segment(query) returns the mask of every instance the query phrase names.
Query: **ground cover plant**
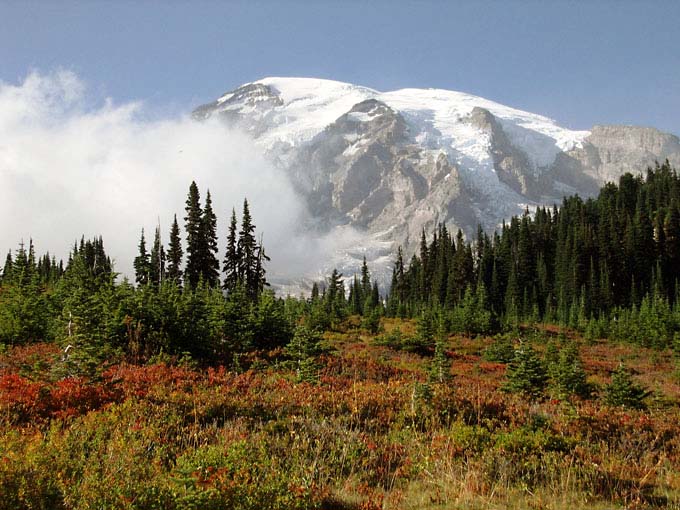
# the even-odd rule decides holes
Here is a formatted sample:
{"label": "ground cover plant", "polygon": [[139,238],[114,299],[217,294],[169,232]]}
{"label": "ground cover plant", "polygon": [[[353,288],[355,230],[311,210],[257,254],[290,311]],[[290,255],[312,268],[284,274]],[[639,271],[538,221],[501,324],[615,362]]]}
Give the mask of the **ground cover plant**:
{"label": "ground cover plant", "polygon": [[[96,377],[55,378],[55,366],[63,363],[61,351],[49,343],[7,348],[0,359],[0,508],[613,508],[677,507],[680,503],[680,424],[677,419],[680,386],[673,353],[632,346],[589,343],[570,331],[561,338],[543,327],[509,336],[518,357],[508,362],[487,361],[484,355],[499,339],[447,336],[442,340],[447,377],[430,377],[434,363],[440,372],[443,360],[382,345],[369,331],[348,324],[346,331],[327,334],[301,379],[297,361],[281,351],[252,353],[242,358],[240,368],[219,366],[207,367],[177,358],[140,364],[116,363]],[[588,395],[566,390],[548,361],[555,344],[558,365],[569,356],[578,358],[592,391]],[[611,400],[622,391],[622,359],[634,396],[639,387],[648,389],[637,406]],[[526,374],[526,384],[517,386],[520,365],[531,348],[531,359],[547,366],[534,389],[535,373]],[[383,320],[384,330],[417,331],[413,321]],[[308,332],[300,331],[292,345],[299,347]]]}

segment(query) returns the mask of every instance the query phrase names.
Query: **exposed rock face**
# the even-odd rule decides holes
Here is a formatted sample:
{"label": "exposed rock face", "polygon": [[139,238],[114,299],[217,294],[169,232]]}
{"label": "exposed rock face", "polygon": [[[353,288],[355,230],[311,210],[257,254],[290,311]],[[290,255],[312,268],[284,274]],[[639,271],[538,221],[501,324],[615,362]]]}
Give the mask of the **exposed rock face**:
{"label": "exposed rock face", "polygon": [[378,239],[388,239],[405,246],[408,253],[414,250],[423,228],[429,232],[439,222],[445,222],[450,229],[462,228],[469,235],[480,225],[492,230],[504,219],[534,205],[558,203],[563,196],[574,193],[591,197],[606,181],[615,181],[625,172],[639,173],[656,161],[667,160],[680,167],[680,139],[651,128],[619,126],[595,126],[590,132],[566,130],[545,117],[515,110],[481,98],[451,91],[410,89],[385,93],[333,81],[295,78],[270,78],[240,87],[194,112],[196,120],[216,116],[249,132],[272,161],[290,176],[295,186],[304,197],[317,226],[351,225]]}
{"label": "exposed rock face", "polygon": [[[422,228],[430,229],[436,222],[450,219],[449,206],[465,199],[460,196],[460,178],[457,168],[451,164],[445,154],[429,154],[409,139],[408,125],[400,114],[378,100],[369,99],[357,104],[297,151],[291,162],[292,176],[298,188],[304,190],[313,216],[329,222],[348,222],[357,227],[375,232],[392,230],[391,238],[405,244],[414,236],[419,236]],[[411,218],[408,222],[394,220],[396,218]]]}
{"label": "exposed rock face", "polygon": [[489,151],[493,160],[493,165],[500,181],[507,185],[516,192],[523,195],[538,196],[539,186],[535,175],[531,172],[532,166],[527,156],[522,150],[511,143],[499,122],[488,110],[478,107],[474,107],[468,119],[469,123],[488,135],[490,140]]}
{"label": "exposed rock face", "polygon": [[600,186],[607,182],[616,182],[624,172],[639,173],[656,162],[662,162],[667,159],[676,167],[680,166],[680,139],[673,135],[661,132],[653,128],[626,126],[595,126],[590,134],[584,141],[583,147],[574,149],[559,155],[554,167],[556,177],[585,188],[589,194],[596,193]]}

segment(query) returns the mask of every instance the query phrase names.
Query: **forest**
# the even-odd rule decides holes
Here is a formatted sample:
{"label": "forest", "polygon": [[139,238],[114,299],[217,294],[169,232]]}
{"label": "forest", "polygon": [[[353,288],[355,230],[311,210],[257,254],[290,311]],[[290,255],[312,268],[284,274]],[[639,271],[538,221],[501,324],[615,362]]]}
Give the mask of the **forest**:
{"label": "forest", "polygon": [[198,184],[190,183],[181,229],[176,214],[165,243],[158,225],[149,246],[143,229],[137,243],[134,282],[117,274],[101,237],[76,240],[66,261],[37,253],[32,240],[8,252],[0,277],[0,501],[0,508],[295,508],[344,509],[413,508],[680,508],[680,283],[680,176],[667,162],[603,187],[596,198],[566,197],[561,204],[513,217],[492,234],[480,229],[472,240],[442,225],[422,234],[419,249],[409,258],[398,248],[389,287],[381,290],[365,259],[358,275],[335,272],[312,287],[310,296],[277,296],[267,283],[267,255],[246,198],[237,213],[234,207],[221,243],[209,190],[202,201]]}

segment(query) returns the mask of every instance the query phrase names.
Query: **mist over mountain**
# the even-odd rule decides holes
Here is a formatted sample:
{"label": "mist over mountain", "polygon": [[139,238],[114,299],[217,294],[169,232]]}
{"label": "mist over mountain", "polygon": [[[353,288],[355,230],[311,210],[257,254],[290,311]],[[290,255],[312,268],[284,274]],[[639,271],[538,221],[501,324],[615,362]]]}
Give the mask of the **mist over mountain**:
{"label": "mist over mountain", "polygon": [[294,189],[303,196],[310,218],[303,228],[324,234],[335,232],[352,232],[352,243],[341,243],[327,268],[314,268],[321,274],[335,265],[351,275],[365,255],[384,279],[389,272],[390,254],[401,244],[409,255],[417,247],[423,228],[428,235],[440,221],[453,230],[460,228],[470,237],[479,226],[492,231],[505,219],[524,210],[559,202],[566,195],[593,196],[607,181],[614,181],[625,172],[639,173],[657,161],[669,160],[672,165],[680,165],[680,140],[676,136],[645,127],[621,126],[593,126],[588,132],[565,129],[543,116],[518,110],[470,94],[438,89],[405,89],[384,93],[352,84],[309,78],[267,78],[239,87],[196,109],[192,115],[196,120],[218,119],[249,134],[271,163],[290,178]]}

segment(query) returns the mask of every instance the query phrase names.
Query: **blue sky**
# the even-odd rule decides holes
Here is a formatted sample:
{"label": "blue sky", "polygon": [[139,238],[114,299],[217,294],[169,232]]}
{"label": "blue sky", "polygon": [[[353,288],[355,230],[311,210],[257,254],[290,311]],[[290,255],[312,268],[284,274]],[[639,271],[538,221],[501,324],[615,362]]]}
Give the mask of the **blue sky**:
{"label": "blue sky", "polygon": [[468,92],[554,118],[566,127],[586,129],[597,123],[647,124],[680,135],[680,1],[453,2],[415,1],[332,2],[326,1],[173,2],[17,1],[0,0],[0,81],[17,83],[33,68],[45,72],[61,67],[75,71],[98,97],[111,97],[117,102],[142,99],[156,115],[187,111],[242,83],[266,76],[314,76],[347,81],[383,90],[411,87],[438,87]]}

